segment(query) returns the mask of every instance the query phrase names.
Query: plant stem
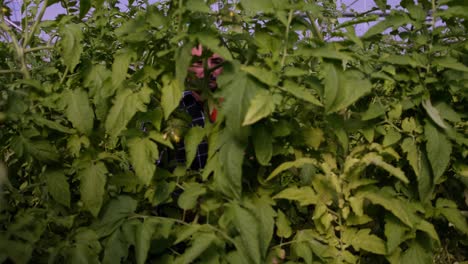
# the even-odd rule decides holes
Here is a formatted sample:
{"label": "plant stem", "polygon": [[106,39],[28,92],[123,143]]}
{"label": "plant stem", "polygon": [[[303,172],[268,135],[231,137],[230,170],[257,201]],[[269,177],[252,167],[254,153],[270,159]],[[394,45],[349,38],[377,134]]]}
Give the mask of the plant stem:
{"label": "plant stem", "polygon": [[20,45],[15,35],[11,30],[9,26],[7,25],[3,19],[1,19],[0,28],[4,30],[11,39],[13,45],[15,49],[17,57],[21,65],[21,67],[20,71],[23,75],[25,79],[30,79],[30,75],[28,70],[26,64],[24,56],[24,51],[22,47]]}
{"label": "plant stem", "polygon": [[29,43],[34,35],[40,22],[41,22],[45,12],[46,8],[48,4],[48,0],[45,0],[35,20],[30,32],[28,34],[28,30],[25,30],[25,40],[23,44],[23,48],[26,48]]}
{"label": "plant stem", "polygon": [[292,20],[293,14],[293,10],[291,9],[288,16],[288,21],[286,29],[285,38],[284,46],[283,50],[283,54],[281,62],[281,69],[284,67],[285,61],[287,55],[288,41],[289,37],[289,33],[290,25]]}
{"label": "plant stem", "polygon": [[37,47],[31,48],[26,48],[24,51],[25,55],[27,53],[43,50],[50,49],[54,49],[54,46],[41,46]]}

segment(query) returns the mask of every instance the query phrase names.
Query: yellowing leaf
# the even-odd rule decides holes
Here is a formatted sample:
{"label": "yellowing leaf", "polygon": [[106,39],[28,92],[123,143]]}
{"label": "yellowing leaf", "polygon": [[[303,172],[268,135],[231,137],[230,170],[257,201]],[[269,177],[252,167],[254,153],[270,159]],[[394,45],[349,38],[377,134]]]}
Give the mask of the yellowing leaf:
{"label": "yellowing leaf", "polygon": [[156,163],[159,154],[158,149],[156,144],[148,138],[131,138],[128,143],[130,158],[131,163],[135,171],[136,175],[143,184],[148,185],[151,181],[155,172],[156,168]]}
{"label": "yellowing leaf", "polygon": [[386,247],[384,242],[382,239],[375,235],[370,234],[371,229],[343,228],[342,235],[342,239],[344,243],[349,244],[356,250],[359,251],[360,249],[377,254],[384,255],[386,254]]}
{"label": "yellowing leaf", "polygon": [[97,217],[101,208],[103,202],[103,198],[105,191],[106,178],[107,168],[103,162],[99,162],[95,163],[91,162],[86,168],[79,171],[78,174],[80,181],[80,189],[81,199],[83,203],[84,208],[90,212],[93,216]]}
{"label": "yellowing leaf", "polygon": [[303,130],[303,134],[304,140],[307,145],[317,151],[321,143],[325,140],[323,131],[319,128],[315,128],[311,127],[313,128],[308,128]]}
{"label": "yellowing leaf", "polygon": [[273,112],[275,107],[273,97],[270,92],[266,91],[267,90],[263,90],[258,92],[254,98],[250,102],[250,106],[248,109],[242,125],[244,126],[252,124],[268,116]]}
{"label": "yellowing leaf", "polygon": [[317,163],[318,162],[314,159],[308,158],[301,158],[294,161],[286,162],[283,163],[279,166],[267,177],[266,181],[268,181],[274,178],[280,173],[293,167],[299,167],[305,164],[311,164],[316,165]]}
{"label": "yellowing leaf", "polygon": [[276,221],[277,230],[276,232],[277,236],[284,238],[289,238],[292,234],[291,222],[289,220],[284,213],[280,210],[278,210],[278,215]]}
{"label": "yellowing leaf", "polygon": [[291,200],[299,202],[301,206],[306,206],[311,204],[315,204],[317,203],[319,198],[317,194],[311,187],[307,186],[298,188],[297,186],[293,187],[292,187],[285,189],[279,193],[274,196],[273,199],[284,199]]}

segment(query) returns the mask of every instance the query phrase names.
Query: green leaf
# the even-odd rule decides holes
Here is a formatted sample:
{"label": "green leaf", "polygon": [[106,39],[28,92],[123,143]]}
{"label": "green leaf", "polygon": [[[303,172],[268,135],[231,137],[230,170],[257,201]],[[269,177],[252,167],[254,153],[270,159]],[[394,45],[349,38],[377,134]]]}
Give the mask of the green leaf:
{"label": "green leaf", "polygon": [[221,110],[225,117],[227,128],[236,136],[241,136],[242,132],[245,131],[241,126],[250,103],[260,88],[258,83],[253,80],[245,73],[235,69],[236,65],[227,65],[224,68],[224,73],[218,77],[218,85],[220,89],[219,96],[224,98],[224,101]]}
{"label": "green leaf", "polygon": [[431,119],[439,126],[444,129],[447,128],[447,127],[444,122],[440,115],[439,111],[434,107],[433,107],[431,102],[430,99],[425,99],[427,100],[422,101],[422,105],[428,114]]}
{"label": "green leaf", "polygon": [[67,207],[70,207],[70,198],[71,196],[70,191],[70,187],[66,177],[63,171],[56,170],[54,171],[45,171],[46,176],[47,186],[48,191],[57,202]]}
{"label": "green leaf", "polygon": [[250,102],[250,105],[248,109],[244,120],[242,124],[243,126],[250,125],[257,122],[257,121],[270,115],[274,111],[275,107],[273,97],[269,91],[265,90],[260,90],[256,95]]}
{"label": "green leaf", "polygon": [[145,264],[147,259],[153,234],[156,230],[156,223],[149,218],[144,220],[141,224],[137,226],[135,233],[135,246],[136,264]]}
{"label": "green leaf", "polygon": [[221,164],[223,173],[215,173],[215,183],[223,193],[229,197],[238,199],[241,197],[242,187],[242,167],[244,156],[244,149],[245,147],[234,139],[230,139],[229,141],[224,144],[221,148],[219,152],[219,158],[218,162]]}
{"label": "green leaf", "polygon": [[431,198],[432,192],[434,186],[430,169],[429,164],[426,157],[424,153],[419,150],[414,139],[410,138],[405,138],[401,145],[403,152],[407,153],[406,155],[407,159],[413,170],[417,178],[419,195],[421,201],[426,202]]}
{"label": "green leaf", "polygon": [[215,235],[211,233],[202,233],[200,232],[195,235],[193,240],[191,243],[191,247],[188,248],[180,258],[176,260],[176,263],[187,264],[192,263],[214,243],[217,239],[216,235]]}
{"label": "green leaf", "polygon": [[185,148],[186,154],[186,167],[189,169],[196,155],[198,146],[201,143],[205,136],[205,132],[203,128],[199,126],[195,126],[191,128],[190,129],[185,136],[184,141]]}
{"label": "green leaf", "polygon": [[24,146],[27,152],[32,156],[38,160],[46,162],[56,161],[59,160],[59,153],[57,149],[54,145],[51,145],[49,141],[43,140],[34,140],[24,139]]}
{"label": "green leaf", "polygon": [[[179,85],[184,83],[188,73],[188,69],[191,63],[192,56],[191,55],[191,51],[193,46],[192,43],[188,42],[189,43],[186,43],[176,51],[175,57],[176,75],[176,79]],[[174,98],[180,100],[181,95],[180,98]],[[176,85],[171,83],[170,85]],[[166,87],[166,83],[164,87]],[[168,89],[170,88],[165,88]],[[166,117],[167,118],[168,114]]]}
{"label": "green leaf", "polygon": [[265,125],[259,124],[253,128],[252,135],[252,140],[257,160],[261,165],[267,166],[271,159],[273,152],[273,139],[271,133]]}
{"label": "green leaf", "polygon": [[305,164],[309,164],[316,165],[317,163],[318,162],[314,159],[308,158],[301,158],[294,161],[286,162],[283,163],[279,166],[267,177],[266,181],[268,181],[274,178],[279,174],[284,171],[294,167],[300,167]]}
{"label": "green leaf", "polygon": [[142,112],[146,111],[146,104],[149,103],[152,91],[149,87],[145,86],[139,91],[134,93],[129,89],[125,89],[119,90],[117,95],[107,117],[105,124],[106,133],[114,138],[120,135],[121,132],[126,129],[128,122],[132,119],[136,112],[140,111]]}
{"label": "green leaf", "polygon": [[262,259],[266,259],[268,251],[273,236],[276,212],[273,210],[272,206],[274,202],[268,195],[264,195],[261,197],[257,197],[253,198],[251,203],[246,201],[245,205],[250,211],[257,218],[259,234],[260,251]]}
{"label": "green leaf", "polygon": [[193,12],[199,12],[206,13],[210,13],[211,11],[210,9],[203,0],[188,0],[186,4],[187,9]]}
{"label": "green leaf", "polygon": [[80,19],[83,19],[86,15],[90,9],[91,7],[91,0],[80,0],[80,8],[79,15]]}
{"label": "green leaf", "polygon": [[128,143],[131,164],[135,170],[136,175],[143,184],[148,185],[151,181],[154,175],[156,168],[156,162],[159,158],[159,154],[157,146],[153,141],[148,138],[131,138]]}
{"label": "green leaf", "polygon": [[276,221],[277,230],[276,233],[278,237],[287,238],[289,238],[292,234],[293,232],[291,227],[291,223],[284,213],[280,210],[278,208],[278,215]]}
{"label": "green leaf", "polygon": [[91,162],[88,167],[84,169],[79,171],[78,174],[80,181],[80,189],[81,199],[83,203],[84,208],[90,212],[93,216],[97,217],[101,208],[103,201],[105,190],[107,168],[103,162],[99,162],[95,163]]}
{"label": "green leaf", "polygon": [[464,72],[468,72],[468,67],[461,63],[456,60],[455,58],[451,57],[443,57],[441,58],[437,58],[433,60],[433,63],[438,66],[455,70]]}
{"label": "green leaf", "polygon": [[315,150],[318,150],[320,145],[324,140],[325,142],[324,134],[323,130],[319,128],[309,127],[311,128],[307,128],[303,129],[303,131],[302,136],[303,134],[305,144]]}
{"label": "green leaf", "polygon": [[96,234],[92,230],[85,228],[81,228],[73,238],[74,244],[66,257],[70,259],[70,263],[77,264],[85,264],[89,263],[94,264],[98,264],[99,262],[98,254],[99,254],[101,250],[101,246],[98,240]]}
{"label": "green leaf", "polygon": [[303,49],[296,51],[297,55],[325,58],[334,59],[346,61],[350,61],[354,58],[345,53],[339,51],[336,45],[331,44],[325,45],[327,46],[311,49]]}
{"label": "green leaf", "polygon": [[281,89],[291,94],[297,98],[318,106],[323,106],[323,104],[315,97],[304,87],[297,84],[291,81],[287,80],[283,83],[283,87],[278,87]]}
{"label": "green leaf", "polygon": [[81,149],[83,145],[85,148],[89,147],[90,143],[89,139],[85,136],[71,135],[68,139],[67,145],[67,149],[68,149],[72,156],[77,157],[81,156],[80,155]]}
{"label": "green leaf", "polygon": [[124,195],[120,195],[110,201],[103,210],[102,217],[92,226],[99,238],[110,235],[114,231],[121,226],[121,224],[125,221],[127,217],[134,213],[137,207],[137,201],[130,197]]}
{"label": "green leaf", "polygon": [[397,217],[401,221],[409,227],[413,227],[413,224],[416,219],[414,213],[412,213],[408,205],[403,201],[399,199],[394,197],[386,191],[382,190],[378,191],[377,189],[372,188],[365,191],[358,192],[354,197],[360,198],[364,198],[368,199],[371,203],[380,205]]}
{"label": "green leaf", "polygon": [[323,68],[324,76],[323,82],[324,84],[324,93],[325,111],[329,114],[339,111],[347,107],[369,92],[371,91],[372,85],[367,79],[359,78],[362,74],[356,71],[351,70],[344,72],[340,70],[333,64],[324,64]]}
{"label": "green leaf", "polygon": [[122,49],[117,52],[114,56],[114,61],[112,65],[112,86],[117,88],[121,86],[122,83],[126,78],[130,62],[136,58],[136,54],[132,51],[127,49]]}
{"label": "green leaf", "polygon": [[31,121],[32,121],[38,125],[43,127],[47,127],[54,130],[65,133],[70,134],[72,134],[76,132],[76,130],[69,128],[61,124],[57,121],[54,121],[43,118],[45,117],[37,116],[33,116]]}
{"label": "green leaf", "polygon": [[457,207],[456,203],[450,200],[440,198],[436,200],[436,205],[437,211],[441,214],[452,224],[460,231],[466,235],[468,235],[468,224],[466,218]]}
{"label": "green leaf", "polygon": [[91,107],[87,92],[82,89],[76,89],[74,90],[69,90],[63,94],[63,98],[66,109],[65,114],[68,119],[78,131],[84,134],[88,135],[92,132],[93,128],[94,118],[94,113]]}
{"label": "green leaf", "polygon": [[231,61],[233,59],[231,54],[229,50],[221,43],[219,36],[215,33],[208,31],[201,31],[203,32],[198,32],[194,35],[199,41],[202,46],[207,48],[214,53],[217,54],[227,61]]}
{"label": "green leaf", "polygon": [[389,253],[393,253],[405,239],[405,233],[409,231],[409,228],[394,217],[392,216],[388,216],[386,217],[385,218],[385,235],[387,239],[387,252]]}
{"label": "green leaf", "polygon": [[400,263],[403,264],[423,264],[432,263],[433,261],[432,255],[430,251],[420,245],[416,240],[412,240],[409,244],[409,248],[401,255]]}
{"label": "green leaf", "polygon": [[377,254],[384,255],[387,253],[385,243],[382,239],[377,236],[370,234],[371,229],[361,229],[351,228],[343,228],[342,234],[342,238],[343,242],[352,246],[357,251],[361,250],[360,249]]}
{"label": "green leaf", "polygon": [[65,24],[60,27],[59,32],[61,36],[59,43],[62,58],[64,62],[65,66],[67,66],[69,71],[73,72],[77,64],[79,63],[81,54],[83,50],[81,43],[83,36],[82,29],[80,24],[71,23],[69,24]]}
{"label": "green leaf", "polygon": [[233,204],[232,206],[234,214],[234,223],[237,229],[240,233],[240,242],[236,245],[241,252],[245,253],[252,263],[262,263],[261,259],[260,236],[260,231],[257,218],[248,210],[243,208],[236,204]]}
{"label": "green leaf", "polygon": [[206,188],[202,185],[198,183],[188,183],[184,185],[184,191],[180,196],[177,203],[180,208],[184,210],[189,210],[193,209],[197,205],[199,196],[200,196],[206,193]]}
{"label": "green leaf", "polygon": [[104,255],[102,262],[104,264],[109,264],[120,263],[127,258],[128,254],[129,243],[125,240],[125,236],[123,234],[120,230],[116,230],[107,240],[105,244]]}
{"label": "green leaf", "polygon": [[394,128],[389,128],[387,132],[384,137],[384,139],[382,143],[383,146],[386,147],[390,146],[398,142],[401,138],[401,134]]}
{"label": "green leaf", "polygon": [[382,21],[378,23],[372,27],[364,34],[363,38],[368,38],[377,34],[381,33],[387,29],[387,28],[391,27],[395,29],[401,26],[406,24],[411,23],[411,19],[405,14],[397,13],[391,15],[387,17]]}
{"label": "green leaf", "polygon": [[423,231],[436,241],[437,241],[440,246],[440,240],[436,230],[435,229],[434,225],[429,222],[425,220],[421,220],[416,226],[417,230]]}
{"label": "green leaf", "polygon": [[443,175],[446,170],[450,160],[452,149],[451,143],[443,133],[442,133],[434,126],[429,122],[427,122],[424,129],[425,135],[427,141],[426,146],[427,155],[433,172],[434,180],[435,184],[439,183],[439,178]]}
{"label": "green leaf", "polygon": [[385,107],[381,104],[377,102],[372,102],[374,103],[371,103],[368,109],[362,114],[361,119],[365,121],[370,120],[376,118],[385,114]]}
{"label": "green leaf", "polygon": [[182,98],[184,87],[176,80],[171,80],[166,76],[167,77],[163,77],[163,84],[161,102],[162,107],[164,112],[164,116],[166,120],[167,120],[171,113],[179,106],[181,98]]}
{"label": "green leaf", "polygon": [[254,1],[246,0],[241,0],[242,7],[250,12],[256,13],[261,12],[269,13],[274,11],[273,10],[274,6],[271,0],[258,0]]}
{"label": "green leaf", "polygon": [[14,240],[10,240],[6,237],[2,236],[0,238],[0,260],[3,263],[8,263],[8,261],[12,261],[12,263],[29,263],[32,256],[33,250],[33,246],[32,244]]}
{"label": "green leaf", "polygon": [[299,202],[300,206],[305,206],[313,204],[317,204],[319,200],[319,196],[317,194],[311,187],[307,186],[302,187],[298,188],[296,185],[295,187],[291,187],[283,190],[279,193],[274,196],[273,195],[273,199],[285,199]]}
{"label": "green leaf", "polygon": [[253,66],[241,66],[241,70],[242,70],[248,73],[263,83],[264,83],[270,86],[276,86],[279,81],[279,79],[275,73],[271,71],[261,68]]}

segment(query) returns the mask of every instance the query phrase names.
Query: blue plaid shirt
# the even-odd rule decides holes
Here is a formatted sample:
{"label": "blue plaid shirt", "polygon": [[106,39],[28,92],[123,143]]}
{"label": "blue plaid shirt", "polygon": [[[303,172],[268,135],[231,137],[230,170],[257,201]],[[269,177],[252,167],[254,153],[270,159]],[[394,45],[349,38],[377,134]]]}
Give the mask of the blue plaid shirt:
{"label": "blue plaid shirt", "polygon": [[[185,91],[179,105],[179,109],[186,111],[190,115],[192,119],[191,123],[191,127],[195,126],[199,126],[204,127],[206,118],[203,106],[195,97],[191,91]],[[206,164],[208,153],[208,145],[205,139],[198,146],[196,155],[194,160],[191,165],[191,169],[197,170],[203,168]],[[186,157],[185,146],[183,140],[175,145],[175,158],[176,162],[182,164],[186,162]]]}

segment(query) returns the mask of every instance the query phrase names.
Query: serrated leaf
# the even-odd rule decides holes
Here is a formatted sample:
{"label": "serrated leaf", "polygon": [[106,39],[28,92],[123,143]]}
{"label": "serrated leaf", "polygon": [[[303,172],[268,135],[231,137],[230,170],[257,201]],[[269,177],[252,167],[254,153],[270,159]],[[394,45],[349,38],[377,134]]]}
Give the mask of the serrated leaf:
{"label": "serrated leaf", "polygon": [[83,50],[81,43],[83,39],[83,35],[82,30],[80,24],[69,23],[71,24],[65,24],[60,27],[59,32],[61,36],[61,40],[59,41],[59,45],[61,48],[61,55],[65,65],[67,66],[70,72],[73,72],[77,64],[79,63],[81,54]]}
{"label": "serrated leaf", "polygon": [[68,138],[67,147],[72,156],[77,157],[79,157],[82,146],[86,147],[85,148],[89,147],[90,143],[89,139],[85,136],[84,136],[73,135]]}
{"label": "serrated leaf", "polygon": [[236,67],[236,65],[232,65],[231,67],[224,67],[224,73],[218,77],[218,85],[221,90],[219,96],[225,98],[221,109],[226,119],[226,127],[236,136],[241,136],[245,130],[241,125],[245,117],[251,101],[257,93],[260,88],[258,83],[253,80],[244,72],[232,68],[232,66]]}
{"label": "serrated leaf", "polygon": [[431,252],[426,249],[419,244],[416,240],[412,240],[408,245],[409,247],[406,251],[402,253],[400,261],[401,264],[423,264],[432,263],[433,261]]}
{"label": "serrated leaf", "polygon": [[456,203],[450,200],[439,198],[436,203],[436,207],[437,209],[450,223],[454,225],[456,229],[457,229],[466,235],[468,235],[468,225],[466,217],[465,217],[457,207]]}
{"label": "serrated leaf", "polygon": [[261,254],[260,243],[259,239],[260,237],[258,225],[258,221],[254,215],[248,210],[243,208],[236,204],[232,205],[234,216],[234,224],[240,233],[240,240],[236,247],[247,255],[248,259],[253,263],[262,263],[261,258]]}
{"label": "serrated leaf", "polygon": [[279,193],[274,196],[273,195],[273,199],[285,199],[299,202],[300,206],[306,206],[312,204],[316,204],[319,200],[319,198],[317,194],[311,187],[307,186],[302,187],[298,188],[296,185],[295,187],[291,187],[283,190]]}
{"label": "serrated leaf", "polygon": [[425,99],[427,100],[422,101],[422,105],[424,109],[425,109],[429,116],[436,124],[442,128],[447,128],[447,127],[444,122],[440,115],[439,111],[434,107],[433,107],[431,102],[430,99]]}
{"label": "serrated leaf", "polygon": [[315,159],[307,158],[301,158],[294,161],[286,162],[283,163],[279,166],[267,177],[266,181],[268,181],[274,178],[280,173],[293,167],[300,167],[305,164],[310,164],[314,165],[318,163],[317,162]]}
{"label": "serrated leaf", "polygon": [[455,58],[451,57],[443,57],[441,58],[437,58],[433,60],[433,63],[438,66],[455,70],[459,71],[468,72],[468,67],[461,63],[456,60]]}
{"label": "serrated leaf", "polygon": [[145,86],[138,92],[133,92],[129,89],[123,89],[119,91],[117,95],[106,119],[105,125],[106,133],[113,137],[113,138],[119,136],[122,131],[125,130],[128,123],[138,111],[142,112],[146,111],[146,104],[149,103],[152,91],[149,87]]}
{"label": "serrated leaf", "polygon": [[405,233],[409,231],[409,228],[394,217],[388,215],[385,219],[385,235],[387,239],[387,243],[386,244],[388,253],[393,253],[405,239]]}
{"label": "serrated leaf", "polygon": [[270,13],[268,12],[273,12],[274,5],[273,4],[271,0],[258,0],[254,1],[248,0],[241,0],[240,2],[245,10],[247,10],[254,13],[261,12]]}
{"label": "serrated leaf", "polygon": [[377,189],[372,188],[372,189],[360,192],[355,197],[362,198],[366,198],[372,203],[380,205],[389,211],[405,224],[410,227],[413,227],[413,223],[414,223],[416,219],[414,214],[405,202],[397,198],[393,197],[388,193],[384,191],[377,191]]}
{"label": "serrated leaf", "polygon": [[363,38],[368,38],[377,34],[381,33],[386,30],[386,29],[391,27],[393,28],[397,28],[408,23],[411,23],[411,19],[405,14],[397,13],[387,17],[382,21],[378,23],[372,27],[364,34]]}
{"label": "serrated leaf", "polygon": [[384,255],[387,253],[385,243],[382,239],[375,235],[370,234],[370,229],[343,228],[342,234],[342,238],[343,242],[352,246],[357,251],[361,250],[360,249],[377,254]]}
{"label": "serrated leaf", "polygon": [[434,179],[434,183],[438,183],[439,178],[443,175],[450,161],[452,147],[451,143],[443,133],[442,133],[435,127],[429,122],[427,122],[424,129],[425,135],[427,141],[426,146],[427,155],[433,172]]}
{"label": "serrated leaf", "polygon": [[238,142],[233,138],[222,146],[219,152],[219,158],[218,162],[222,165],[217,169],[222,168],[222,173],[215,170],[215,182],[219,189],[226,195],[230,197],[239,199],[241,197],[242,189],[242,166],[245,153],[244,152],[245,147]]}
{"label": "serrated leaf", "polygon": [[416,226],[416,229],[424,232],[430,236],[432,238],[440,245],[440,242],[439,237],[435,228],[433,224],[425,220],[421,220]]}
{"label": "serrated leaf", "polygon": [[90,104],[87,92],[82,89],[77,89],[73,90],[69,90],[64,93],[63,97],[64,103],[66,106],[65,114],[68,120],[70,120],[74,127],[80,132],[84,134],[88,135],[92,132],[93,128],[94,118],[94,112]]}
{"label": "serrated leaf", "polygon": [[149,218],[144,220],[144,222],[137,226],[135,234],[135,246],[136,264],[145,264],[147,259],[153,234],[156,230],[156,223]]}
{"label": "serrated leaf", "polygon": [[365,121],[370,120],[376,118],[385,114],[385,107],[381,104],[377,102],[373,103],[371,103],[368,109],[362,114],[361,119]]}
{"label": "serrated leaf", "polygon": [[163,109],[165,119],[167,120],[170,115],[179,105],[182,98],[183,92],[183,86],[176,80],[170,80],[167,78],[163,78],[163,84],[161,101],[161,105]]}
{"label": "serrated leaf", "polygon": [[276,221],[277,230],[276,233],[278,237],[287,238],[289,238],[292,234],[291,222],[289,220],[281,210],[278,210],[278,215]]}
{"label": "serrated leaf", "polygon": [[385,133],[384,139],[382,143],[383,146],[386,147],[390,146],[398,142],[401,138],[401,134],[394,128],[390,128],[389,130],[388,128],[386,135]]}
{"label": "serrated leaf", "polygon": [[198,233],[194,238],[192,242],[190,247],[186,249],[184,253],[180,258],[176,260],[176,263],[187,264],[192,263],[203,253],[214,243],[217,238],[215,234],[209,233]]}
{"label": "serrated leaf", "polygon": [[250,102],[250,105],[247,111],[246,115],[242,124],[243,126],[250,125],[257,122],[257,121],[270,115],[274,111],[275,107],[273,97],[269,91],[265,90],[260,90],[256,95]]}
{"label": "serrated leaf", "polygon": [[193,12],[199,12],[206,13],[210,13],[211,11],[210,9],[203,0],[188,0],[186,4],[187,9]]}
{"label": "serrated leaf", "polygon": [[206,188],[202,185],[198,183],[188,183],[184,185],[184,191],[180,196],[177,203],[179,207],[184,210],[189,210],[194,209],[198,202],[198,197],[206,193]]}
{"label": "serrated leaf", "polygon": [[256,157],[258,162],[262,165],[267,166],[271,159],[273,152],[273,139],[271,133],[268,128],[261,124],[254,127],[252,133],[252,139]]}
{"label": "serrated leaf", "polygon": [[432,191],[434,186],[430,169],[427,159],[424,153],[417,147],[416,143],[413,139],[409,138],[405,138],[401,145],[403,152],[407,153],[406,155],[407,159],[413,170],[417,178],[418,184],[418,189],[420,200],[424,202],[431,198]]}
{"label": "serrated leaf", "polygon": [[153,141],[148,138],[131,138],[128,143],[131,164],[135,170],[136,175],[143,184],[148,185],[151,181],[155,172],[156,168],[156,162],[159,158],[159,154],[157,146]]}
{"label": "serrated leaf", "polygon": [[315,97],[304,87],[297,84],[291,81],[287,80],[286,80],[283,85],[283,86],[278,88],[291,94],[297,98],[318,106],[323,106],[323,104]]}
{"label": "serrated leaf", "polygon": [[137,201],[130,197],[131,196],[120,195],[108,203],[103,210],[103,213],[98,222],[94,223],[92,226],[99,238],[104,237],[109,235],[121,226],[125,219],[134,213],[137,207]]}
{"label": "serrated leaf", "polygon": [[118,88],[126,78],[128,70],[130,63],[134,58],[135,60],[136,55],[133,51],[126,49],[122,49],[117,52],[114,56],[114,61],[112,65],[112,86]]}
{"label": "serrated leaf", "polygon": [[347,107],[369,92],[371,91],[372,85],[368,80],[359,78],[361,74],[355,71],[348,71],[344,72],[340,70],[333,64],[324,64],[323,71],[325,76],[323,80],[324,88],[324,93],[325,111],[329,114],[339,111]]}
{"label": "serrated leaf", "polygon": [[103,162],[99,162],[95,163],[91,162],[87,168],[83,169],[78,172],[78,176],[80,180],[80,189],[81,199],[83,203],[83,207],[90,212],[93,216],[97,217],[101,208],[103,201],[105,190],[107,168]]}
{"label": "serrated leaf", "polygon": [[129,245],[121,231],[117,230],[108,238],[105,244],[104,252],[104,256],[102,262],[103,264],[107,264],[122,263],[123,260],[127,258]]}
{"label": "serrated leaf", "polygon": [[203,128],[199,126],[195,126],[191,128],[190,129],[185,136],[184,141],[185,148],[186,154],[186,167],[189,169],[195,157],[197,152],[198,146],[201,143],[205,136],[205,132]]}
{"label": "serrated leaf", "polygon": [[55,121],[49,120],[40,116],[33,116],[32,119],[33,122],[40,126],[44,126],[57,131],[69,134],[72,134],[76,132],[76,130],[69,128],[61,124],[57,121]]}
{"label": "serrated leaf", "polygon": [[266,84],[271,86],[275,86],[279,81],[279,79],[274,72],[261,68],[254,66],[242,66],[241,69],[242,70],[248,73],[260,81]]}
{"label": "serrated leaf", "polygon": [[70,191],[70,187],[66,177],[63,171],[54,170],[56,171],[46,171],[47,190],[57,202],[65,206],[70,207],[70,202],[71,196]]}
{"label": "serrated leaf", "polygon": [[45,140],[33,140],[25,139],[24,137],[24,141],[23,141],[25,149],[29,154],[38,160],[46,162],[50,162],[59,160],[59,153],[57,149],[54,145],[50,144],[50,142]]}
{"label": "serrated leaf", "polygon": [[303,135],[305,144],[315,150],[318,150],[320,145],[325,139],[323,129],[311,127],[309,128],[304,129],[302,135]]}

